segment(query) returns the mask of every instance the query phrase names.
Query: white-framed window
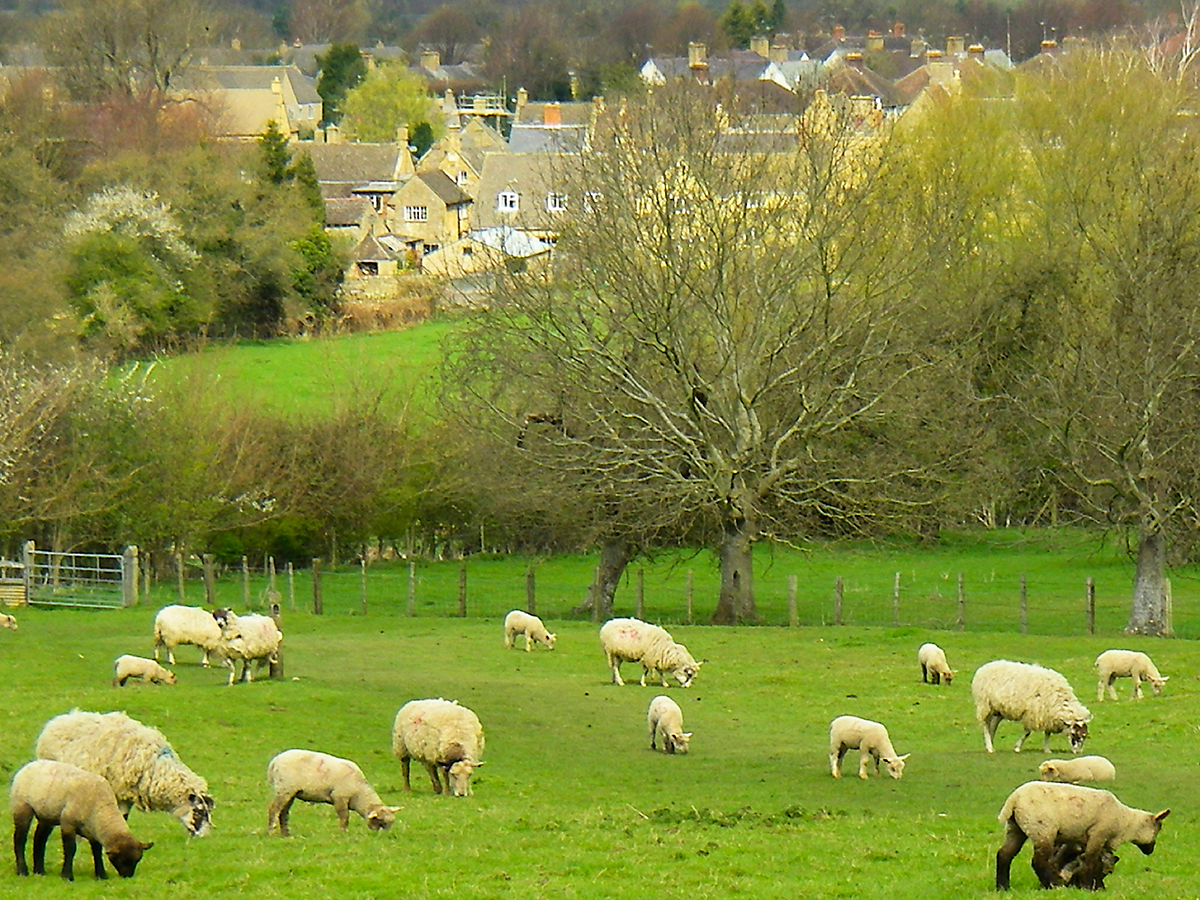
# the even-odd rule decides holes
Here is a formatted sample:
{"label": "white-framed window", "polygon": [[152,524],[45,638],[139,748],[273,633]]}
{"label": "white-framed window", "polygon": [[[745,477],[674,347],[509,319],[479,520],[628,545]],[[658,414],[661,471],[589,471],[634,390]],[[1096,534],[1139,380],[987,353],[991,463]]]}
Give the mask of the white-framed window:
{"label": "white-framed window", "polygon": [[380,194],[367,194],[366,196],[375,211],[378,212],[382,211],[383,207],[383,196]]}
{"label": "white-framed window", "polygon": [[465,171],[459,171],[457,175],[455,180],[457,184],[462,185],[466,184],[469,179],[469,172]]}
{"label": "white-framed window", "polygon": [[597,191],[588,191],[584,193],[584,207],[586,212],[591,212],[603,204],[603,196],[601,192]]}
{"label": "white-framed window", "polygon": [[567,210],[567,194],[550,191],[546,197],[546,209],[550,212],[563,212]]}
{"label": "white-framed window", "polygon": [[424,222],[428,221],[428,206],[404,206],[404,220],[407,222]]}
{"label": "white-framed window", "polygon": [[514,191],[501,191],[497,196],[497,210],[503,212],[515,212],[519,210],[519,194]]}

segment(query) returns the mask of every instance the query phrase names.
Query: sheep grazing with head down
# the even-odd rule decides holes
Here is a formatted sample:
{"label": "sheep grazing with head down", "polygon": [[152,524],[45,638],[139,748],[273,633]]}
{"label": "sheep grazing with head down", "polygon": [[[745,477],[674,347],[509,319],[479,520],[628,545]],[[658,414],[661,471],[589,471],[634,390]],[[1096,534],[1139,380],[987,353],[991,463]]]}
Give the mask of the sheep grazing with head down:
{"label": "sheep grazing with head down", "polygon": [[475,769],[485,764],[480,760],[485,742],[481,723],[474,712],[456,702],[438,698],[410,701],[400,708],[394,721],[393,736],[393,750],[401,764],[405,791],[411,791],[410,763],[413,758],[425,765],[432,781],[434,793],[444,793],[441,778],[446,782],[444,792],[458,796],[471,795],[471,777]]}
{"label": "sheep grazing with head down", "polygon": [[1073,783],[1088,781],[1094,782],[1115,780],[1115,766],[1103,756],[1092,755],[1065,760],[1052,759],[1044,761],[1039,767],[1039,776],[1042,781]]}
{"label": "sheep grazing with head down", "polygon": [[998,660],[983,664],[973,676],[972,688],[977,720],[982,724],[987,753],[994,752],[993,739],[999,722],[1005,719],[1019,722],[1025,730],[1013,749],[1020,753],[1024,742],[1033,731],[1044,731],[1043,752],[1049,753],[1049,734],[1066,732],[1073,753],[1079,753],[1088,734],[1087,724],[1092,714],[1078,700],[1066,679],[1056,671],[1036,665]]}
{"label": "sheep grazing with head down", "polygon": [[832,720],[830,731],[830,749],[829,760],[832,774],[835,779],[841,779],[841,760],[849,749],[860,749],[859,779],[868,779],[869,760],[874,759],[875,771],[878,777],[881,762],[892,779],[901,779],[906,761],[910,754],[898,755],[894,749],[885,726],[877,722],[845,714]]}
{"label": "sheep grazing with head down", "polygon": [[283,635],[272,617],[257,614],[239,615],[227,612],[221,631],[221,637],[213,652],[229,670],[228,686],[235,684],[236,660],[242,660],[242,670],[238,682],[252,682],[254,677],[251,667],[252,662],[256,673],[266,666],[277,663]]}
{"label": "sheep grazing with head down", "polygon": [[1020,786],[1009,795],[999,815],[1006,828],[1004,843],[996,855],[996,890],[1006,890],[1010,887],[1010,864],[1028,838],[1033,844],[1033,868],[1043,888],[1072,884],[1079,887],[1098,889],[1116,861],[1113,851],[1123,843],[1131,842],[1147,855],[1153,852],[1156,840],[1169,809],[1155,814],[1125,806],[1111,792],[1081,786],[1033,781]]}
{"label": "sheep grazing with head down", "polygon": [[1118,698],[1114,684],[1117,677],[1131,677],[1133,681],[1133,697],[1138,700],[1142,699],[1141,683],[1145,681],[1149,683],[1155,696],[1159,696],[1169,676],[1162,676],[1153,662],[1147,654],[1141,652],[1126,650],[1108,650],[1101,653],[1095,660],[1095,666],[1098,672],[1097,701],[1104,702],[1106,689],[1114,701]]}
{"label": "sheep grazing with head down", "polygon": [[649,704],[647,715],[651,750],[656,749],[656,739],[661,738],[663,752],[669,754],[686,754],[692,733],[683,731],[683,718],[681,709],[675,701],[664,695],[658,695]]}
{"label": "sheep grazing with head down", "polygon": [[525,638],[525,651],[529,653],[534,642],[540,643],[553,651],[556,640],[556,634],[548,632],[540,618],[520,610],[512,610],[506,616],[504,622],[504,635],[505,647],[510,649],[514,647],[515,637],[523,634]]}
{"label": "sheep grazing with head down", "polygon": [[0,627],[12,630],[16,630],[19,628],[14,616],[7,614],[0,614]]}
{"label": "sheep grazing with head down", "polygon": [[378,795],[367,781],[359,766],[351,761],[315,751],[292,749],[277,754],[268,764],[267,777],[274,794],[268,810],[267,834],[271,833],[277,821],[282,836],[289,836],[288,819],[291,806],[296,799],[312,803],[327,803],[333,805],[342,831],[347,831],[350,811],[358,813],[366,822],[371,832],[389,829],[400,807],[389,807],[383,804]]}
{"label": "sheep grazing with head down", "polygon": [[103,860],[105,855],[121,877],[132,877],[144,851],[152,847],[153,843],[143,843],[135,839],[119,809],[111,786],[102,777],[68,764],[47,760],[37,760],[22,767],[14,776],[9,794],[14,827],[13,839],[17,875],[29,875],[24,849],[32,819],[36,818],[38,823],[34,833],[33,874],[44,875],[45,852],[48,839],[55,826],[60,828],[63,846],[62,878],[74,880],[73,863],[78,837],[88,840],[92,848],[95,876],[100,879],[107,878]]}
{"label": "sheep grazing with head down", "polygon": [[112,787],[122,812],[127,815],[134,806],[144,811],[168,811],[178,818],[191,834],[202,837],[210,831],[213,802],[204,779],[192,772],[177,756],[162,734],[120,712],[99,713],[74,710],[50,720],[43,728],[36,745],[37,757],[72,764],[105,778]]}
{"label": "sheep grazing with head down", "polygon": [[643,670],[640,685],[645,687],[647,674],[655,673],[659,676],[663,687],[668,687],[667,674],[671,674],[682,687],[689,687],[702,664],[693,659],[685,645],[675,642],[666,630],[634,618],[615,618],[608,621],[601,627],[599,636],[612,676],[612,683],[624,685],[619,673],[620,664],[625,661],[642,663]]}
{"label": "sheep grazing with head down", "polygon": [[954,673],[948,666],[944,651],[936,644],[927,642],[921,645],[918,651],[918,660],[922,673],[922,683],[932,683],[937,686],[943,678],[947,685],[951,684]]}
{"label": "sheep grazing with head down", "polygon": [[208,667],[209,655],[218,645],[221,635],[221,627],[229,610],[221,609],[211,612],[202,608],[179,605],[169,605],[159,610],[154,621],[154,660],[158,662],[161,649],[166,648],[168,665],[177,663],[172,650],[179,645],[188,644],[199,646],[203,651],[202,665]]}
{"label": "sheep grazing with head down", "polygon": [[130,655],[122,655],[115,660],[114,667],[113,687],[124,686],[127,680],[131,678],[138,678],[148,683],[176,685],[176,677],[172,672],[164,668],[154,660]]}

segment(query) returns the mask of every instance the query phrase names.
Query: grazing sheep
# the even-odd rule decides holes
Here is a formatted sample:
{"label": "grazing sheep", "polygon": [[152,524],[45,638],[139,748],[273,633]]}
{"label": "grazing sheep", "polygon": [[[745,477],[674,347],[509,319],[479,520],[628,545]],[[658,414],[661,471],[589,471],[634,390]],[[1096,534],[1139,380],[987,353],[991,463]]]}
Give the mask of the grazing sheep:
{"label": "grazing sheep", "polygon": [[485,745],[483,730],[475,712],[455,702],[439,699],[412,700],[400,708],[395,719],[393,733],[393,750],[401,764],[405,790],[410,791],[410,760],[416,759],[425,765],[433,783],[434,793],[444,793],[439,774],[445,779],[445,791],[459,797],[471,794],[470,780],[473,771],[484,763],[480,761]]}
{"label": "grazing sheep", "polygon": [[232,686],[235,680],[236,660],[243,660],[239,682],[252,682],[254,674],[251,670],[251,663],[255,663],[255,671],[261,671],[263,666],[278,663],[280,646],[283,636],[274,619],[268,616],[253,614],[239,616],[228,612],[221,630],[221,637],[213,652],[229,670],[229,679],[227,685]]}
{"label": "grazing sheep", "polygon": [[205,780],[191,771],[177,756],[162,734],[120,712],[102,714],[77,710],[52,718],[43,728],[36,745],[37,757],[73,764],[105,778],[112,787],[122,812],[127,815],[134,806],[144,811],[164,811],[172,813],[193,835],[204,836],[210,831],[213,803]]}
{"label": "grazing sheep", "polygon": [[170,671],[162,667],[155,660],[129,655],[122,655],[114,661],[113,687],[123,686],[129,678],[139,678],[150,683],[176,685],[176,676]]}
{"label": "grazing sheep", "polygon": [[36,817],[38,823],[34,833],[33,872],[39,875],[45,874],[45,849],[54,826],[60,827],[63,846],[62,878],[74,881],[73,864],[78,836],[88,840],[92,848],[95,876],[100,879],[107,878],[103,860],[105,854],[120,876],[132,877],[144,851],[152,847],[153,843],[143,843],[135,839],[119,809],[111,786],[102,777],[65,763],[39,759],[22,767],[14,776],[10,790],[10,804],[14,826],[13,840],[17,874],[26,877],[29,873],[25,858],[25,845],[32,820]]}
{"label": "grazing sheep", "polygon": [[830,729],[830,751],[829,758],[832,776],[836,779],[841,778],[841,760],[848,749],[860,749],[859,779],[867,780],[869,759],[874,759],[876,776],[882,761],[890,777],[901,779],[908,753],[900,757],[896,754],[885,726],[880,723],[850,715],[844,715],[833,719]]}
{"label": "grazing sheep", "polygon": [[154,620],[154,660],[158,662],[160,650],[166,647],[168,664],[172,665],[176,663],[173,653],[175,647],[184,644],[191,644],[201,647],[203,651],[202,666],[209,667],[209,653],[216,648],[221,636],[221,627],[228,610],[222,609],[210,612],[202,608],[179,605],[169,605],[159,610]]}
{"label": "grazing sheep", "polygon": [[1024,742],[1033,731],[1044,731],[1043,753],[1049,753],[1049,738],[1051,733],[1067,732],[1072,752],[1079,753],[1088,734],[1087,724],[1092,715],[1077,699],[1067,680],[1056,671],[1036,665],[999,660],[984,664],[976,671],[972,683],[977,719],[983,726],[986,752],[994,752],[993,739],[998,723],[1004,719],[1020,722],[1025,732],[1013,748],[1020,753]]}
{"label": "grazing sheep", "polygon": [[268,810],[267,834],[271,833],[277,820],[282,837],[289,836],[288,819],[291,806],[296,799],[312,803],[333,804],[342,832],[347,831],[350,810],[357,812],[367,823],[371,831],[389,829],[399,808],[385,806],[364,776],[359,766],[352,761],[309,750],[292,749],[281,752],[269,762],[266,778],[275,793]]}
{"label": "grazing sheep", "polygon": [[[1086,888],[1096,889],[1117,859],[1110,854],[1122,843],[1131,842],[1147,855],[1153,852],[1156,839],[1169,810],[1154,814],[1125,806],[1110,792],[1081,786],[1033,781],[1020,786],[1009,795],[999,815],[1006,828],[1005,839],[996,857],[996,890],[1008,890],[1011,862],[1028,838],[1033,842],[1032,866],[1043,888],[1071,883]],[[1064,860],[1075,848],[1080,850],[1077,861]]]}
{"label": "grazing sheep", "polygon": [[512,610],[506,615],[504,623],[505,647],[511,649],[514,645],[514,638],[522,633],[525,637],[525,651],[529,652],[533,643],[537,641],[545,645],[549,649],[553,651],[557,634],[549,633],[540,618],[519,610]]}
{"label": "grazing sheep", "polygon": [[633,618],[616,618],[608,621],[601,627],[599,636],[611,671],[613,684],[624,685],[619,673],[619,665],[625,661],[642,663],[643,672],[640,684],[645,687],[647,674],[655,671],[659,676],[663,687],[668,687],[667,673],[671,673],[682,687],[689,687],[703,662],[695,661],[684,645],[674,641],[666,630]]}
{"label": "grazing sheep", "polygon": [[1067,760],[1052,759],[1044,761],[1039,767],[1039,776],[1042,781],[1076,783],[1084,781],[1097,782],[1115,780],[1115,768],[1109,760],[1102,756],[1091,755]]}
{"label": "grazing sheep", "polygon": [[944,651],[936,644],[927,642],[921,645],[918,651],[918,660],[922,673],[923,683],[931,682],[937,686],[943,677],[947,685],[951,684],[954,673],[948,666]]}
{"label": "grazing sheep", "polygon": [[7,614],[0,614],[0,627],[12,630],[16,630],[19,628],[14,616]]}
{"label": "grazing sheep", "polygon": [[1099,676],[1097,688],[1097,701],[1104,702],[1106,687],[1113,700],[1117,700],[1117,694],[1114,684],[1116,677],[1132,677],[1134,687],[1133,694],[1134,699],[1142,699],[1141,684],[1143,680],[1149,682],[1155,696],[1160,695],[1163,687],[1169,676],[1162,676],[1148,655],[1141,652],[1126,650],[1107,650],[1100,654],[1094,662]]}
{"label": "grazing sheep", "polygon": [[647,714],[647,721],[650,737],[650,749],[656,749],[656,739],[661,735],[663,752],[669,754],[687,754],[691,733],[683,732],[682,711],[675,701],[664,695],[658,695],[650,702]]}

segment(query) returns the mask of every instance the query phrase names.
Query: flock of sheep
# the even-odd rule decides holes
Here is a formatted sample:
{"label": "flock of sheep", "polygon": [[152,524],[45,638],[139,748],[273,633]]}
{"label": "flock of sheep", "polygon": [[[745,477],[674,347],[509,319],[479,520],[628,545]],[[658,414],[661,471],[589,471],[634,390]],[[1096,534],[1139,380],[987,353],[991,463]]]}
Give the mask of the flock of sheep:
{"label": "flock of sheep", "polygon": [[[196,837],[209,833],[213,803],[206,782],[181,762],[161,733],[119,712],[99,713],[76,710],[49,720],[36,742],[36,759],[16,772],[10,792],[17,874],[28,875],[24,846],[34,819],[33,873],[44,874],[46,843],[55,826],[60,828],[64,853],[62,876],[71,880],[77,837],[90,842],[96,877],[105,878],[104,856],[122,877],[131,877],[148,845],[132,837],[126,820],[131,809],[171,812]],[[1169,809],[1153,814],[1122,805],[1112,793],[1077,784],[1113,780],[1115,767],[1102,756],[1043,761],[1039,780],[1014,789],[1000,812],[1006,835],[996,858],[996,889],[1008,889],[1010,863],[1028,839],[1034,846],[1032,866],[1043,887],[1067,885],[1098,890],[1116,865],[1115,848],[1129,841],[1149,855]],[[1044,732],[1043,751],[1048,753],[1050,734],[1065,733],[1075,754],[1082,750],[1091,716],[1061,674],[1040,666],[996,659],[976,669],[971,690],[988,753],[1000,721],[1016,721],[1025,730],[1014,749],[1018,751],[1034,731]],[[154,660],[123,654],[114,664],[114,687],[134,677],[174,685],[176,676],[157,662],[162,648],[173,665],[175,646],[192,643],[230,669],[229,685],[235,681],[234,660],[243,660],[242,680],[252,680],[251,666],[277,662],[282,636],[273,618],[171,605],[159,611],[154,627]],[[393,723],[393,752],[401,764],[405,790],[410,791],[410,761],[425,765],[435,793],[469,796],[472,772],[483,764],[484,732],[476,713],[456,702],[438,698],[409,701],[400,708]],[[363,817],[372,832],[390,827],[399,808],[386,806],[354,762],[312,750],[290,749],[277,754],[268,765],[267,780],[272,790],[267,829],[287,836],[289,811],[295,800],[333,805],[342,831],[347,829],[350,810]],[[648,677],[689,688],[702,665],[663,628],[632,618],[614,618],[600,628],[599,637],[614,684],[623,685],[619,670],[623,662],[641,663],[643,687]],[[842,759],[849,750],[859,751],[859,778],[868,779],[870,765],[900,780],[908,754],[897,754],[884,724],[844,714],[831,722],[829,760],[832,777],[840,779]],[[1116,696],[1115,679],[1132,678],[1134,699],[1141,699],[1143,681],[1158,696],[1167,680],[1145,653],[1109,649],[1096,658],[1098,702]],[[679,705],[663,693],[651,699],[647,712],[650,747],[668,753],[687,754],[690,738]],[[510,649],[523,634],[527,653],[535,643],[554,649],[556,638],[536,616],[514,609],[504,620],[504,645]],[[923,682],[950,685],[955,675],[940,647],[926,642],[917,652]],[[2,616],[0,626],[16,629],[12,616]]]}

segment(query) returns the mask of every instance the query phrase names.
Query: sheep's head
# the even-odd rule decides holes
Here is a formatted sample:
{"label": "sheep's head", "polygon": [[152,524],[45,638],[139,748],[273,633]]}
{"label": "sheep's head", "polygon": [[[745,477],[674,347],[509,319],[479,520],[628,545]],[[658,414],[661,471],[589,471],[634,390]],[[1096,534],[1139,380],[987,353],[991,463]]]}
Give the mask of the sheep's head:
{"label": "sheep's head", "polygon": [[683,665],[677,668],[672,673],[682,687],[689,687],[691,683],[696,676],[699,668],[703,663],[703,661]]}
{"label": "sheep's head", "polygon": [[166,671],[162,679],[166,684],[171,685],[175,685],[177,682],[176,675],[170,671]]}
{"label": "sheep's head", "polygon": [[370,831],[388,830],[395,820],[395,813],[399,811],[400,807],[390,807],[382,805],[371,810],[367,816],[366,821]]}
{"label": "sheep's head", "polygon": [[485,764],[481,762],[474,762],[470,760],[460,760],[451,764],[447,769],[447,779],[452,795],[458,797],[471,795],[470,780],[474,769]]}
{"label": "sheep's head", "polygon": [[153,842],[145,844],[131,837],[120,839],[106,853],[111,864],[121,877],[128,878],[133,876],[144,851],[149,849],[153,846]]}
{"label": "sheep's head", "polygon": [[547,633],[544,639],[544,642],[548,649],[552,650],[554,649],[557,635],[554,633]]}
{"label": "sheep's head", "polygon": [[4,614],[0,614],[0,625],[7,629],[13,630],[17,630],[18,626],[15,619],[12,615]]}
{"label": "sheep's head", "polygon": [[692,733],[676,733],[667,735],[666,747],[668,753],[673,753],[686,754]]}
{"label": "sheep's head", "polygon": [[1053,782],[1059,780],[1059,776],[1057,764],[1053,761],[1045,761],[1039,767],[1039,775],[1041,780]]}
{"label": "sheep's head", "polygon": [[1088,735],[1087,721],[1075,721],[1067,724],[1066,731],[1072,752],[1078,754],[1082,749],[1084,742]]}
{"label": "sheep's head", "polygon": [[1170,676],[1161,676],[1163,677],[1149,679],[1154,697],[1155,696],[1160,696],[1164,685]]}
{"label": "sheep's head", "polygon": [[1156,814],[1144,813],[1144,820],[1140,823],[1136,836],[1130,840],[1146,855],[1150,855],[1154,851],[1157,835],[1161,829],[1163,820],[1169,815],[1171,809],[1167,808]]}
{"label": "sheep's head", "polygon": [[218,626],[223,629],[225,629],[232,611],[228,608],[219,608],[212,611],[212,615]]}
{"label": "sheep's head", "polygon": [[954,677],[956,673],[952,670],[947,670],[942,676],[942,677],[947,685],[951,684]]}
{"label": "sheep's head", "polygon": [[211,815],[214,804],[213,799],[208,794],[192,792],[188,794],[187,801],[174,810],[174,814],[184,825],[192,836],[201,837],[206,836],[211,830]]}
{"label": "sheep's head", "polygon": [[898,757],[881,757],[881,761],[884,765],[891,778],[900,779],[902,776],[906,760],[911,754],[906,754]]}

